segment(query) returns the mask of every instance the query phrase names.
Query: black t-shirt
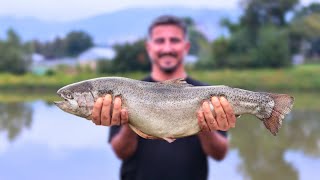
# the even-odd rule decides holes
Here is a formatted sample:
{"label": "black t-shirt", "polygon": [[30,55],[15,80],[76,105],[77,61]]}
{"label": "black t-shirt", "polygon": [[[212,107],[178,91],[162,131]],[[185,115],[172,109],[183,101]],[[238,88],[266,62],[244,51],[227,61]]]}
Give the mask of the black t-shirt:
{"label": "black t-shirt", "polygon": [[[163,140],[150,140],[139,137],[137,149],[133,156],[123,161],[121,167],[121,179],[124,180],[192,180],[203,180],[207,179],[208,171],[208,166],[207,157],[202,148],[197,134],[192,136],[176,139],[173,143],[169,143]],[[194,80],[187,76],[186,82],[195,86],[202,86],[207,84]],[[110,130],[109,143],[113,136],[119,132],[120,128],[119,126],[112,126]],[[155,82],[149,75],[142,81]],[[218,132],[225,136],[228,134],[223,131]]]}

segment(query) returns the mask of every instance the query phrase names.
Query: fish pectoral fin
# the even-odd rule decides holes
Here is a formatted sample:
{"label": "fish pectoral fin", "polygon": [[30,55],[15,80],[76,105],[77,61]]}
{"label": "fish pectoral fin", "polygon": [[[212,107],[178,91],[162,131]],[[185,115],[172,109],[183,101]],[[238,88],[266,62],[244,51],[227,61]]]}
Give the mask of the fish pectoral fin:
{"label": "fish pectoral fin", "polygon": [[137,134],[141,137],[147,139],[159,139],[159,138],[146,134],[139,130],[133,126],[129,124],[129,127]]}
{"label": "fish pectoral fin", "polygon": [[165,140],[170,143],[174,142],[176,139],[168,137],[169,138],[162,138]]}

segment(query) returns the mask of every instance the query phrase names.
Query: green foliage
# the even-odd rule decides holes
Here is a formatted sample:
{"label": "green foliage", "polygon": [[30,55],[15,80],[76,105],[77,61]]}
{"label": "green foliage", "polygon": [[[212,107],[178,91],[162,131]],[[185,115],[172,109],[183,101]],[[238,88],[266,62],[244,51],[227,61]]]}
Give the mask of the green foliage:
{"label": "green foliage", "polygon": [[97,70],[98,73],[102,73],[115,72],[115,70],[113,66],[113,62],[112,60],[104,59],[102,60],[100,60],[98,61]]}
{"label": "green foliage", "polygon": [[211,47],[209,43],[205,42],[202,42],[199,44],[201,48],[200,49],[198,57],[198,61],[196,62],[195,67],[197,69],[208,69],[206,70],[213,69],[215,66],[215,58],[214,60],[213,55]]}
{"label": "green foliage", "polygon": [[150,62],[144,45],[145,41],[143,40],[139,40],[133,43],[127,43],[123,45],[117,45],[114,47],[116,51],[116,57],[111,61],[99,61],[98,66],[98,72],[101,73],[110,73],[121,72],[142,71],[149,71],[150,69]]}
{"label": "green foliage", "polygon": [[220,38],[216,40],[215,40],[212,45],[213,57],[215,61],[215,65],[218,67],[226,67],[227,65],[228,52],[230,44],[229,40],[228,40],[224,38]]}
{"label": "green foliage", "polygon": [[[316,54],[320,55],[320,3],[314,3],[310,5],[310,6],[302,8],[300,11],[296,12],[295,16],[292,21],[289,29],[290,37],[290,41],[292,42],[290,45],[291,50],[295,53],[303,53],[310,56]],[[310,48],[306,49],[305,45],[310,44]]]}
{"label": "green foliage", "polygon": [[21,43],[20,38],[13,30],[9,30],[7,33],[7,40],[5,41],[0,41],[0,72],[8,72],[17,74],[21,74],[26,73],[28,69],[31,62],[31,59],[27,51]]}
{"label": "green foliage", "polygon": [[312,14],[316,13],[320,13],[320,3],[313,2],[315,3],[311,3],[309,6],[303,7],[299,10],[296,13],[295,11],[294,18],[292,19],[296,20],[294,19],[299,19]]}
{"label": "green foliage", "polygon": [[191,45],[189,53],[195,55],[199,55],[199,54],[204,43],[209,43],[205,36],[199,31],[194,28],[190,28],[189,31],[189,40]]}
{"label": "green foliage", "polygon": [[298,18],[293,21],[291,25],[291,31],[294,33],[301,34],[302,37],[309,39],[315,38],[320,36],[320,12],[318,13],[313,13],[309,15]]}
{"label": "green foliage", "polygon": [[47,76],[52,76],[56,74],[56,72],[52,69],[50,69],[46,71],[45,74]]}
{"label": "green foliage", "polygon": [[271,67],[276,68],[288,66],[290,65],[290,53],[288,45],[289,44],[287,35],[287,31],[278,28],[274,26],[266,26],[260,29],[257,33],[257,37],[255,40],[255,44],[251,44],[247,39],[248,35],[248,31],[245,29],[240,30],[233,34],[233,36],[229,39],[224,38],[220,38],[214,41],[211,46],[212,56],[214,60],[214,64],[215,68],[252,68]]}
{"label": "green foliage", "polygon": [[[212,67],[213,64],[215,68],[256,68],[269,67],[276,68],[290,66],[290,62],[291,52],[296,52],[300,45],[300,41],[303,37],[299,31],[288,31],[288,23],[285,19],[286,14],[292,10],[298,2],[298,0],[281,0],[277,1],[261,0],[242,0],[241,2],[244,9],[244,13],[240,18],[240,23],[233,23],[226,19],[222,19],[221,25],[227,28],[231,35],[227,38],[220,38],[215,40],[211,45],[211,57],[214,59],[210,61],[202,61],[201,66],[196,67]],[[310,26],[317,26],[318,19],[313,17],[312,22]],[[299,25],[298,27],[303,31],[304,26]],[[318,33],[318,31],[311,31],[314,33]]]}
{"label": "green foliage", "polygon": [[81,31],[74,31],[69,33],[68,33],[65,39],[66,49],[67,55],[71,56],[75,56],[79,54],[85,50],[93,46],[92,38],[86,33]]}
{"label": "green foliage", "polygon": [[188,29],[188,37],[191,45],[190,49],[189,54],[195,55],[199,55],[202,47],[205,43],[209,43],[205,35],[197,29],[196,25],[192,18],[185,17],[184,20],[187,25]]}
{"label": "green foliage", "polygon": [[260,30],[256,48],[253,49],[252,56],[253,61],[252,62],[251,66],[254,67],[269,67],[276,68],[288,66],[290,65],[290,56],[288,39],[287,32],[273,26],[269,26],[271,27],[266,27]]}
{"label": "green foliage", "polygon": [[272,24],[278,26],[282,26],[286,25],[285,18],[286,13],[293,9],[297,3],[298,5],[299,0],[279,0],[275,1],[265,0],[242,0],[242,3],[244,7],[245,11],[244,15],[241,18],[241,24],[245,26],[250,27],[250,29],[256,30],[260,27],[266,24]]}
{"label": "green foliage", "polygon": [[56,37],[52,42],[48,42],[42,43],[36,40],[29,42],[28,44],[33,47],[34,52],[44,55],[47,58],[57,58],[67,56],[76,56],[78,55],[87,49],[93,46],[93,41],[90,35],[84,32],[80,31],[70,31],[65,38]]}

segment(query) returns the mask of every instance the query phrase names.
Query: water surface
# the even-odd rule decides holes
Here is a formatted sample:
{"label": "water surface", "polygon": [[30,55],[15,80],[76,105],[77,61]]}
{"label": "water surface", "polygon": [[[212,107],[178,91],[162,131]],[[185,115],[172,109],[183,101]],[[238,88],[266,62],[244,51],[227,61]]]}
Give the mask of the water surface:
{"label": "water surface", "polygon": [[[0,101],[0,180],[30,179],[91,179],[118,180],[120,162],[113,153],[107,141],[107,135],[110,128],[97,126],[91,122],[63,112],[58,108],[42,99],[25,101],[21,99],[20,101]],[[231,149],[223,162],[209,161],[210,170],[209,179],[227,179],[240,180],[244,179],[273,180],[281,179],[296,180],[300,179],[307,180],[320,178],[320,108],[314,107],[296,108],[285,120],[278,136],[272,136],[257,119],[250,116],[244,116],[239,119],[236,128],[230,131]]]}

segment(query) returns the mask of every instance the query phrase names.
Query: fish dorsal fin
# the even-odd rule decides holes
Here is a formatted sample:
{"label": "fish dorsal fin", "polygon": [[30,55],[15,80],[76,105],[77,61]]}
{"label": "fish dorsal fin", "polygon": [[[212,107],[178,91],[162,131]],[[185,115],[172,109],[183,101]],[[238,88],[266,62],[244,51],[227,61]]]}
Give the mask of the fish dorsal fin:
{"label": "fish dorsal fin", "polygon": [[161,84],[165,84],[181,87],[189,87],[194,85],[192,85],[187,83],[185,79],[186,78],[175,78],[177,79],[172,79],[160,82]]}

